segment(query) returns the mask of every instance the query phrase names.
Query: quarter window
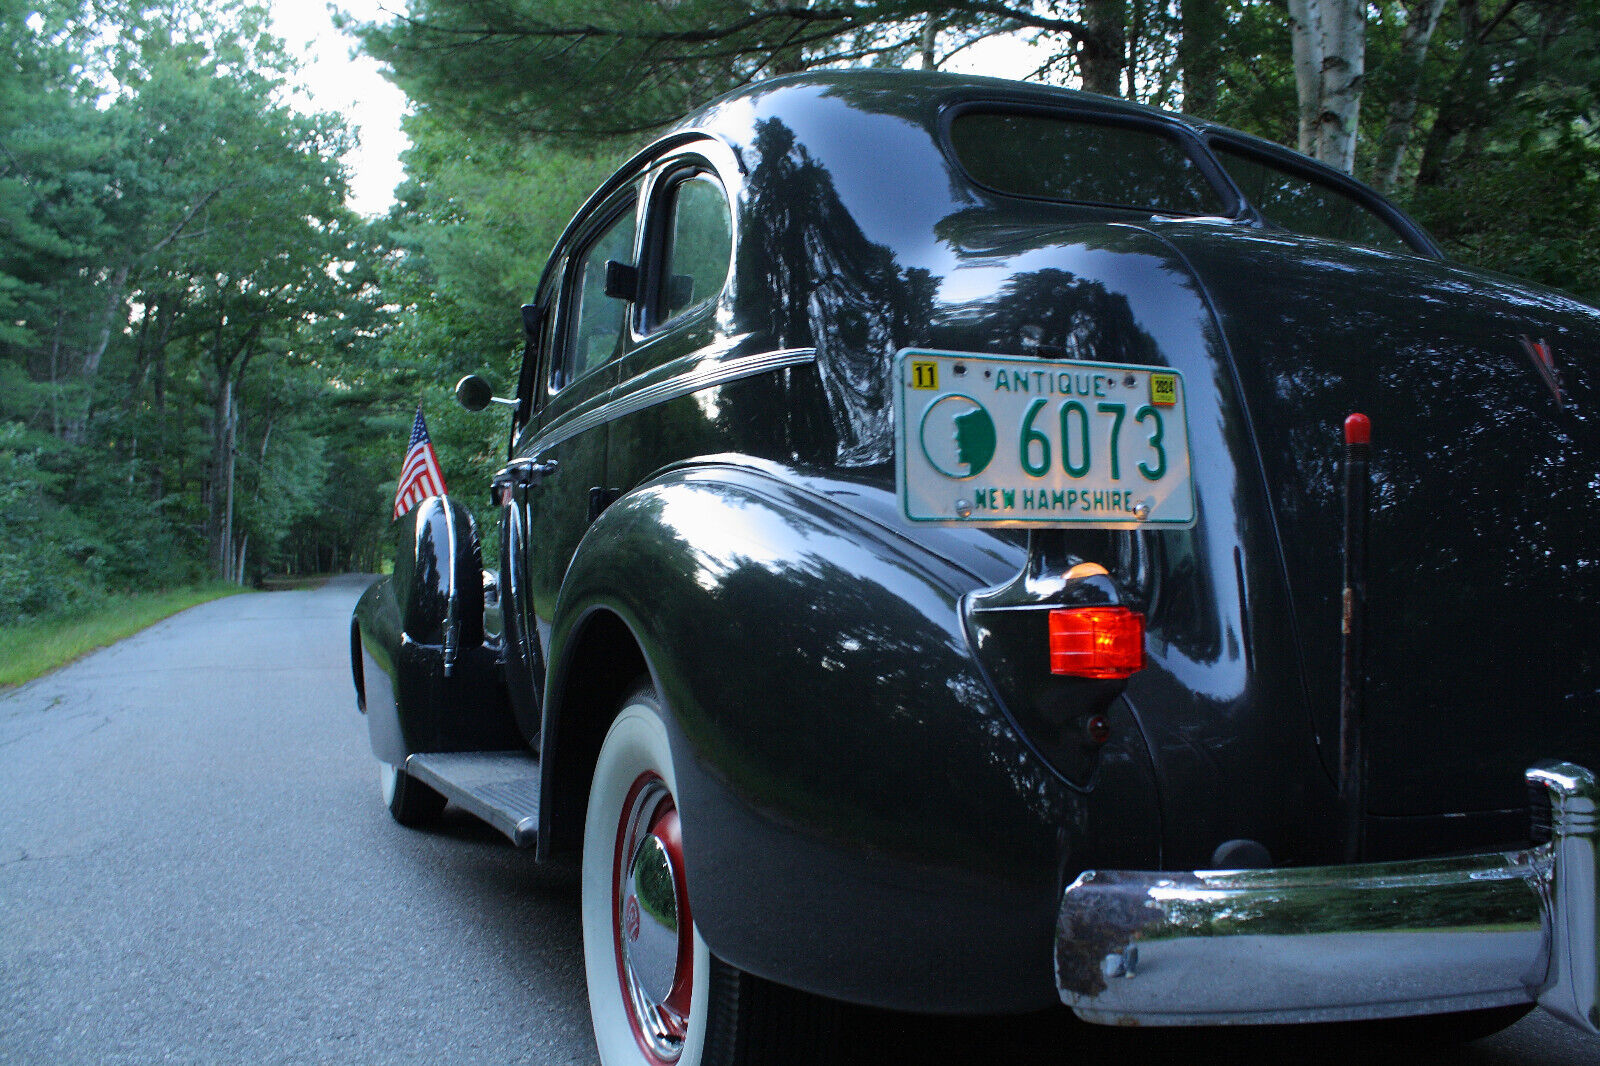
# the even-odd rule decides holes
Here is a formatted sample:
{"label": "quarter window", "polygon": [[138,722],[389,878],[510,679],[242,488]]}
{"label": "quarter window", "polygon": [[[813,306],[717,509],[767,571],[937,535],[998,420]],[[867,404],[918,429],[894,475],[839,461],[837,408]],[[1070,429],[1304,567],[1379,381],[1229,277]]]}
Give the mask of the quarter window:
{"label": "quarter window", "polygon": [[1382,249],[1410,251],[1409,246],[1385,220],[1356,198],[1332,186],[1212,142],[1215,153],[1239,188],[1266,220],[1293,232],[1309,236],[1335,239]]}
{"label": "quarter window", "polygon": [[732,239],[729,204],[721,185],[708,174],[696,174],[672,184],[664,237],[665,243],[662,273],[655,311],[655,321],[665,321],[718,295],[726,281],[732,254]]}

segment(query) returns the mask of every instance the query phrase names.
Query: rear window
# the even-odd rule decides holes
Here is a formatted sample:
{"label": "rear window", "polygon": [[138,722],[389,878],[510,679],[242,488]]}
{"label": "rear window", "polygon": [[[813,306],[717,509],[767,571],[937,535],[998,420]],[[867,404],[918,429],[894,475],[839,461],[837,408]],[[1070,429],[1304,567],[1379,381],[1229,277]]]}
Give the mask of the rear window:
{"label": "rear window", "polygon": [[1411,250],[1408,244],[1382,217],[1358,199],[1333,186],[1213,142],[1215,153],[1244,195],[1266,220],[1292,232],[1390,250]]}
{"label": "rear window", "polygon": [[1203,215],[1224,213],[1226,205],[1178,140],[1155,128],[1084,120],[1073,116],[971,111],[957,115],[951,126],[951,144],[957,160],[975,181],[999,192],[1026,197],[1128,208],[1156,213]]}

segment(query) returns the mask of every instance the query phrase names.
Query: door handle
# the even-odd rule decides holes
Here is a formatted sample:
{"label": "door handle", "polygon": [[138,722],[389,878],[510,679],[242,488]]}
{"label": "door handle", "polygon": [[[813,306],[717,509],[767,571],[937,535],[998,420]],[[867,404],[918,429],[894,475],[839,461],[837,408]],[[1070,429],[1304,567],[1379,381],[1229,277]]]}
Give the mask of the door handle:
{"label": "door handle", "polygon": [[541,460],[534,458],[519,458],[510,462],[493,476],[491,483],[492,489],[503,495],[504,489],[525,490],[537,487],[545,477],[554,474],[558,465],[555,460]]}

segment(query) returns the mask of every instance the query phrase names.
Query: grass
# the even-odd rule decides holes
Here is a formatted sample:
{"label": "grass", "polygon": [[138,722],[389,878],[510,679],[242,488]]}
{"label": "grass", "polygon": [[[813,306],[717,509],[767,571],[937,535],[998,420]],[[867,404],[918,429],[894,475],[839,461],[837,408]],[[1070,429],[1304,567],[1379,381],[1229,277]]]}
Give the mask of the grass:
{"label": "grass", "polygon": [[37,618],[18,624],[0,626],[0,690],[29,681],[97,649],[108,646],[188,607],[246,590],[231,583],[217,582],[167,591],[109,596],[91,607],[66,614]]}

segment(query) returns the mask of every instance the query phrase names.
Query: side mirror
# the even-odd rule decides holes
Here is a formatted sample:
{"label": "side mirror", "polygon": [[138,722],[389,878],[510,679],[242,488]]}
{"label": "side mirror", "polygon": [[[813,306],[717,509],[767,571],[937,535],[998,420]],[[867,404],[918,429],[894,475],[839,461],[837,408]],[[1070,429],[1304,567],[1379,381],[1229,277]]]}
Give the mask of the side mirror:
{"label": "side mirror", "polygon": [[486,380],[477,375],[467,375],[458,382],[455,392],[458,402],[469,411],[482,411],[495,399],[492,388]]}

